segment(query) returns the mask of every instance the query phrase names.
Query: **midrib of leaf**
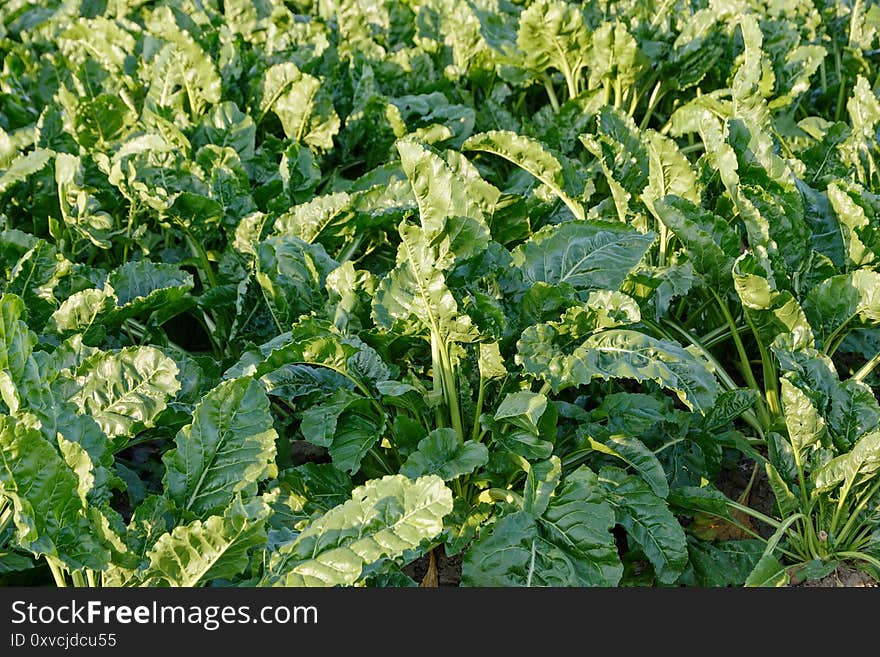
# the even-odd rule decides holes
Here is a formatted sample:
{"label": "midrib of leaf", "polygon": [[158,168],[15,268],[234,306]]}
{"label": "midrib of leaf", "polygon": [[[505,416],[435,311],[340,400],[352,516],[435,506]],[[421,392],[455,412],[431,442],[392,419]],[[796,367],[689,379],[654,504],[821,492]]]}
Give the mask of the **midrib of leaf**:
{"label": "midrib of leaf", "polygon": [[567,60],[564,49],[561,46],[558,39],[556,38],[555,34],[551,34],[551,40],[560,58],[563,73],[568,84],[569,80],[572,87],[569,88],[570,91],[576,91],[576,82],[573,77],[573,72]]}
{"label": "midrib of leaf", "polygon": [[[583,209],[578,201],[569,197],[565,191],[551,179],[544,174],[532,168],[526,168],[520,163],[509,157],[503,152],[488,145],[481,145],[480,147],[472,149],[490,153],[503,158],[532,175],[550,188],[569,209],[577,220],[585,220],[585,215]],[[559,174],[563,175],[561,163],[560,165]]]}
{"label": "midrib of leaf", "polygon": [[297,82],[302,79],[302,73],[299,71],[299,78],[295,80],[289,80],[284,83],[276,93],[272,95],[271,100],[265,107],[258,116],[254,125],[258,127],[265,116],[271,110],[274,105],[283,94],[287,92],[287,90]]}
{"label": "midrib of leaf", "polygon": [[[356,542],[365,538],[372,538],[380,532],[385,530],[390,531],[396,536],[397,534],[396,529],[414,515],[424,510],[429,509],[436,500],[430,498],[421,505],[416,507],[409,513],[404,513],[394,524],[384,526],[377,530],[366,534],[368,528],[362,524],[358,531],[357,537],[347,545],[338,545],[328,549],[345,548],[350,549]],[[319,554],[320,546],[317,540],[311,554],[311,559],[316,559]],[[357,554],[353,549],[353,553]],[[329,566],[331,564],[324,564]]]}
{"label": "midrib of leaf", "polygon": [[[643,528],[651,544],[652,543],[666,565],[670,563],[660,543],[655,539],[654,534],[650,529],[649,525],[633,514],[628,514],[631,521]],[[619,509],[623,509],[623,506],[609,496],[605,498],[611,505]],[[602,481],[617,484],[606,479],[602,479]]]}
{"label": "midrib of leaf", "polygon": [[[209,471],[213,466],[219,452],[225,442],[229,431],[223,427],[223,417],[222,415],[217,419],[218,427],[218,433],[219,439],[217,445],[217,449],[210,452],[210,457],[197,482],[190,498],[186,505],[185,509],[189,511],[197,498],[203,483]],[[230,418],[230,426],[237,414],[237,410],[235,410]],[[204,447],[204,439],[201,442]],[[189,473],[190,468],[186,467]]]}
{"label": "midrib of leaf", "polygon": [[109,413],[123,417],[130,417],[121,413],[117,413],[113,409],[123,401],[133,398],[137,398],[140,390],[145,387],[151,384],[152,377],[161,369],[158,367],[152,370],[144,379],[133,388],[125,393],[119,396],[100,412]]}
{"label": "midrib of leaf", "polygon": [[[30,254],[36,254],[29,258],[31,266],[29,271],[23,283],[22,290],[22,296],[26,293],[32,277],[36,268],[35,258],[39,256],[39,251],[42,251],[42,246],[38,246],[36,251],[31,251]],[[17,272],[13,272],[11,278],[14,278]]]}
{"label": "midrib of leaf", "polygon": [[[616,242],[609,242],[596,248],[568,268],[566,274],[560,279],[560,283],[565,281],[574,274],[580,265],[593,256],[601,253],[617,244]],[[569,251],[573,245],[570,241],[563,254],[562,262],[565,263]],[[545,264],[546,262],[546,253],[545,255]]]}
{"label": "midrib of leaf", "polygon": [[[241,530],[237,532],[233,538],[228,540],[222,550],[217,551],[216,557],[212,560],[207,562],[204,567],[197,571],[197,575],[194,579],[186,577],[184,586],[189,587],[195,586],[226,553],[235,543],[240,536],[245,532],[248,527],[246,520],[242,525]],[[184,567],[182,572],[187,573],[188,569]],[[205,522],[200,525],[205,528]],[[184,566],[188,566],[192,563],[190,562]]]}
{"label": "midrib of leaf", "polygon": [[[298,128],[296,134],[296,141],[301,143],[304,130],[311,116],[310,111],[304,111]],[[307,108],[311,106],[313,100],[319,89],[320,85],[312,85],[312,90],[308,95],[308,101],[306,105]]]}
{"label": "midrib of leaf", "polygon": [[[423,283],[420,270],[416,268],[413,264],[410,264],[416,284],[424,302],[430,323],[429,330],[440,338],[446,337],[441,336],[437,322],[432,309],[431,300]],[[401,243],[406,251],[409,263],[415,263],[414,254],[409,245],[406,237],[402,237]]]}
{"label": "midrib of leaf", "polygon": [[[617,347],[595,346],[590,349],[593,350],[607,352],[616,352],[630,354],[638,354],[643,355],[643,349],[624,349]],[[661,360],[675,377],[678,385],[684,390],[689,393],[693,393],[694,391],[678,374],[671,370],[665,362]],[[648,358],[649,361],[653,362],[660,359],[652,358]]]}

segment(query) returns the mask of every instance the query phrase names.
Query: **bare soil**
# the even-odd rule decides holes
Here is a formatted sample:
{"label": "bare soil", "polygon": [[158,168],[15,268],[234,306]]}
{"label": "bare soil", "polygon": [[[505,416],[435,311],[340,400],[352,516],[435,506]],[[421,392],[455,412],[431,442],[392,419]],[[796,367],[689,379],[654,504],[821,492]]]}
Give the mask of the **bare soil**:
{"label": "bare soil", "polygon": [[846,566],[841,566],[832,573],[822,579],[806,581],[796,586],[803,587],[880,587],[880,583],[875,580],[866,572],[858,569]]}

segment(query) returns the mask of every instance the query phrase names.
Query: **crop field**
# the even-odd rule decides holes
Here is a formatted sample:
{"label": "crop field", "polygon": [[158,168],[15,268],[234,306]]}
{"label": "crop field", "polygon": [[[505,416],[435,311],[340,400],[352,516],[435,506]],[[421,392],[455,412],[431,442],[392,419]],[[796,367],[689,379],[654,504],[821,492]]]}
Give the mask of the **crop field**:
{"label": "crop field", "polygon": [[878,586],[880,559],[880,5],[863,0],[140,0],[0,0],[0,586],[181,587],[345,586],[604,587]]}

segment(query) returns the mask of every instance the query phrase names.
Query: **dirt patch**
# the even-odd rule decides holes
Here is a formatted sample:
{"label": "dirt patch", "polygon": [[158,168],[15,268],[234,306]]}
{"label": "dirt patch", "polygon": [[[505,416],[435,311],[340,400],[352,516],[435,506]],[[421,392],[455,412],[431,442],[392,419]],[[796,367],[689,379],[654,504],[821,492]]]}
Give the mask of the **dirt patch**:
{"label": "dirt patch", "polygon": [[[746,489],[752,476],[755,462],[743,456],[735,467],[722,470],[715,484],[726,496],[733,500],[737,500]],[[764,469],[759,466],[747,498],[744,505],[771,517],[776,517],[776,510],[775,497],[769,483]],[[762,537],[769,538],[773,533],[773,527],[756,519],[750,518],[751,524]]]}
{"label": "dirt patch", "polygon": [[795,586],[804,587],[880,587],[880,584],[869,574],[862,570],[846,566],[841,566],[829,575],[819,580],[809,580]]}
{"label": "dirt patch", "polygon": [[[462,554],[447,558],[444,548],[440,547],[434,550],[437,572],[437,586],[444,587],[459,587],[461,579],[462,559]],[[425,555],[405,567],[402,571],[419,584],[423,581],[428,571],[429,557]]]}

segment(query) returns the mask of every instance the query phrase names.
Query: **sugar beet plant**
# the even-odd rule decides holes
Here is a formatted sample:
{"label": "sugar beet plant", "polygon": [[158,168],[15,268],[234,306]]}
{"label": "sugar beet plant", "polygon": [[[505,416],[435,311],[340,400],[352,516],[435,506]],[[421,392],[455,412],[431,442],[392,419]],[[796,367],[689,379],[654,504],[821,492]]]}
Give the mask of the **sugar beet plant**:
{"label": "sugar beet plant", "polygon": [[[11,0],[0,6],[0,578],[4,583],[106,586],[414,586],[416,560],[433,569],[437,554],[460,558],[463,586],[780,585],[820,577],[845,564],[880,578],[880,411],[874,390],[880,354],[880,195],[877,7],[871,3],[626,1],[298,0],[71,0],[39,3]],[[755,509],[723,481],[738,462],[750,463],[777,498],[772,509]]]}

